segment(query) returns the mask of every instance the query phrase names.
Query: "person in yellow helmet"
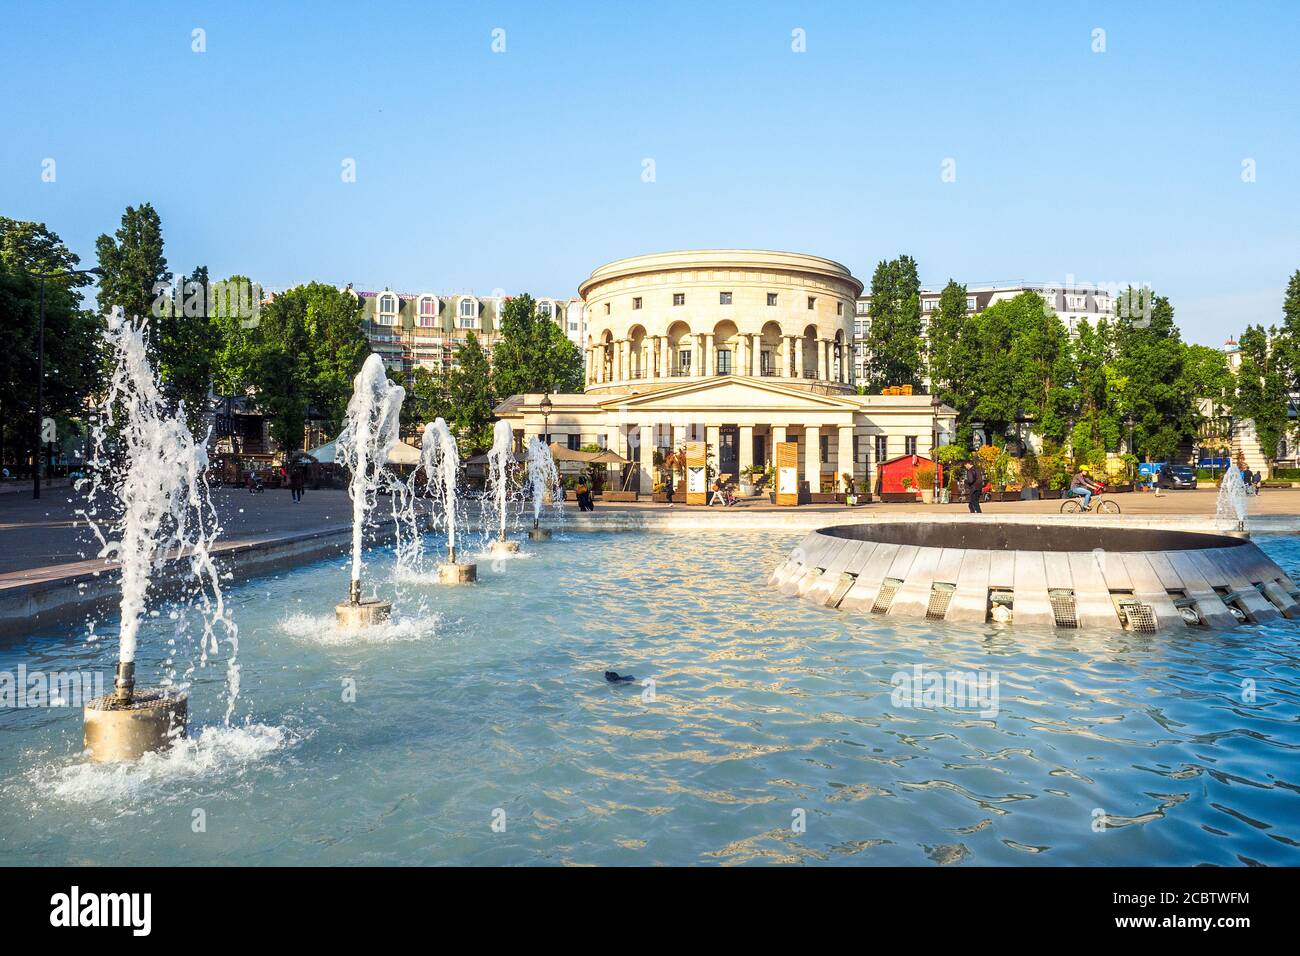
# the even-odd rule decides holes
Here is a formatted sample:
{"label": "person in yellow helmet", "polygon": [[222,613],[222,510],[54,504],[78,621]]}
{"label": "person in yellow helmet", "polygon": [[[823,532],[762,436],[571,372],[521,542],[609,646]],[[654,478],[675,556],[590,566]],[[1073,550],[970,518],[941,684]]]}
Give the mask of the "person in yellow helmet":
{"label": "person in yellow helmet", "polygon": [[1082,497],[1084,510],[1090,510],[1093,493],[1101,490],[1101,485],[1090,478],[1090,469],[1085,465],[1081,465],[1073,477],[1067,495],[1073,497]]}

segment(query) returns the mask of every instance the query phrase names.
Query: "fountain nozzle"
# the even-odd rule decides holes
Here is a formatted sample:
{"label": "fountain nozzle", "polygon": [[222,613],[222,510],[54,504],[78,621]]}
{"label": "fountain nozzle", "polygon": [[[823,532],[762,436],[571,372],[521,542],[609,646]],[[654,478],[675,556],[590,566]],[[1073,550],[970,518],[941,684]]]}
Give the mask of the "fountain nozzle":
{"label": "fountain nozzle", "polygon": [[124,707],[129,707],[133,701],[135,680],[134,674],[135,669],[133,661],[119,661],[116,666],[113,701],[114,705]]}
{"label": "fountain nozzle", "polygon": [[350,583],[349,596],[349,603],[354,606],[361,604],[361,585],[359,579],[352,579]]}

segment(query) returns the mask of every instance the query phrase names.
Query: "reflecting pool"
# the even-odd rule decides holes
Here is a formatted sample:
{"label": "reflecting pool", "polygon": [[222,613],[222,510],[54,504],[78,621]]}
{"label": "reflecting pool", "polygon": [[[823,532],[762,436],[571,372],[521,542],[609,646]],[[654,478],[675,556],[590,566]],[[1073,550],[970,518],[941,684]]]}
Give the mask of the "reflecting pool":
{"label": "reflecting pool", "polygon": [[[478,586],[440,587],[409,574],[378,589],[395,607],[391,625],[350,635],[336,631],[332,606],[346,594],[348,567],[343,557],[228,587],[241,632],[241,687],[235,728],[223,728],[225,671],[221,660],[193,673],[189,740],[168,755],[119,766],[83,763],[79,707],[29,707],[0,710],[0,844],[5,862],[23,864],[716,864],[771,863],[945,865],[1300,864],[1300,628],[1295,623],[1156,635],[894,622],[822,609],[769,591],[764,581],[801,535],[569,533],[502,562],[480,557]],[[93,644],[80,629],[0,643],[0,672],[102,671],[110,686],[116,636],[102,625]],[[138,660],[143,674],[156,673],[174,627],[165,610],[142,627]],[[1290,575],[1300,571],[1300,541],[1255,539]],[[390,561],[373,552],[366,580],[390,581]],[[973,675],[982,697],[954,695],[952,675]],[[631,683],[607,683],[606,670],[635,676]]]}

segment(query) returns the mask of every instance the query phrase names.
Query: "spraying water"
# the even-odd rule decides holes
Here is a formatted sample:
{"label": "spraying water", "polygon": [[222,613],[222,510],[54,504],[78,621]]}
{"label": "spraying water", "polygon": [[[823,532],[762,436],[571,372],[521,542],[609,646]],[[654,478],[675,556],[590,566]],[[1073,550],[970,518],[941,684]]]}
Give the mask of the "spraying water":
{"label": "spraying water", "polygon": [[373,506],[389,452],[399,439],[399,414],[405,395],[404,389],[388,380],[380,355],[372,353],[354,380],[354,391],[347,407],[347,424],[337,440],[338,458],[350,471],[349,495],[353,504],[353,521],[350,602],[356,604],[361,600],[361,584],[363,530],[367,514]]}
{"label": "spraying water", "polygon": [[513,443],[513,433],[509,422],[499,419],[494,426],[492,447],[489,453],[489,458],[491,469],[491,497],[496,499],[499,515],[499,540],[504,541],[506,537],[507,489],[508,484],[507,465]]}
{"label": "spraying water", "polygon": [[528,476],[531,487],[534,515],[534,528],[539,527],[541,510],[546,496],[550,495],[558,508],[562,508],[562,499],[559,492],[560,478],[557,466],[549,447],[539,438],[535,436],[529,439],[528,450]]}
{"label": "spraying water", "polygon": [[422,443],[421,460],[428,486],[438,503],[447,534],[449,561],[454,564],[456,560],[456,535],[457,485],[459,462],[459,453],[457,443],[444,419],[440,417],[425,426]]}
{"label": "spraying water", "polygon": [[1247,493],[1241,470],[1233,462],[1225,473],[1221,482],[1216,507],[1216,519],[1230,524],[1233,530],[1245,531],[1248,511]]}
{"label": "spraying water", "polygon": [[[120,562],[119,697],[128,703],[134,684],[134,665],[141,618],[145,611],[153,568],[172,556],[187,559],[202,620],[201,663],[218,650],[223,637],[228,645],[226,723],[230,720],[239,690],[238,629],[224,603],[218,570],[210,553],[221,531],[205,477],[208,461],[204,445],[196,441],[186,425],[183,405],[170,415],[146,352],[144,320],[128,321],[117,308],[107,319],[104,336],[113,353],[113,366],[98,422],[94,425],[90,477],[78,485],[93,503],[81,512],[101,544],[99,556]],[[111,520],[99,522],[99,502],[107,498]]]}

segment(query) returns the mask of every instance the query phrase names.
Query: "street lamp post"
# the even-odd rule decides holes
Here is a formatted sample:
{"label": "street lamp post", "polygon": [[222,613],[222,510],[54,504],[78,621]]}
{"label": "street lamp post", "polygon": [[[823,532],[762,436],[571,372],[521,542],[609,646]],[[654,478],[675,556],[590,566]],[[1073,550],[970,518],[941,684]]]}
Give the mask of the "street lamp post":
{"label": "street lamp post", "polygon": [[33,449],[33,499],[41,499],[41,483],[44,459],[43,450],[44,443],[43,409],[44,349],[45,299],[45,283],[47,279],[60,279],[80,275],[89,275],[102,276],[103,272],[99,267],[88,269],[49,273],[24,271],[31,277],[38,279],[40,284],[38,330],[38,364],[35,406],[36,430],[36,443]]}
{"label": "street lamp post", "polygon": [[548,446],[550,442],[549,429],[549,416],[553,409],[553,403],[549,397],[549,393],[545,393],[540,403],[539,408],[543,416],[544,422],[543,431],[544,441]]}
{"label": "street lamp post", "polygon": [[940,467],[937,454],[939,443],[939,412],[941,405],[940,398],[937,393],[932,396],[931,402],[933,427],[932,438],[931,456],[933,460],[933,502],[937,504],[940,500],[940,476],[939,471]]}

